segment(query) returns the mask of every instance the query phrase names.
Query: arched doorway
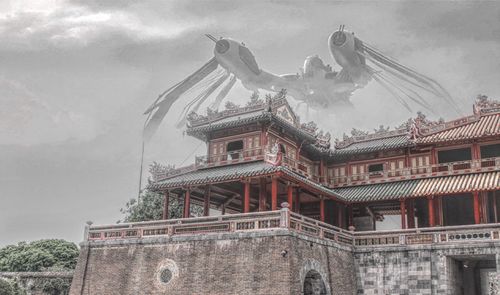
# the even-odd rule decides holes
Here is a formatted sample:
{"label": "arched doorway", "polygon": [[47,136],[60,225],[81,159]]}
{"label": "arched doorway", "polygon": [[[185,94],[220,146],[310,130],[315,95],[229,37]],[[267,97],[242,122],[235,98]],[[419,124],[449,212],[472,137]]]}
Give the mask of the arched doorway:
{"label": "arched doorway", "polygon": [[326,287],[322,277],[320,273],[315,270],[311,270],[307,272],[304,282],[303,291],[303,295],[327,295]]}

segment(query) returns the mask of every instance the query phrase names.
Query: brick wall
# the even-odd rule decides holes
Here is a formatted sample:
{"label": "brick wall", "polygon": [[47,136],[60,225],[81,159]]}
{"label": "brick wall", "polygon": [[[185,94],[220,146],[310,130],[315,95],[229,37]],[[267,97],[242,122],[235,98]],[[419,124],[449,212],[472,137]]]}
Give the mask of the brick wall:
{"label": "brick wall", "polygon": [[[500,276],[500,242],[471,242],[446,245],[378,246],[359,246],[355,248],[311,237],[284,229],[266,231],[166,237],[137,240],[98,241],[83,243],[70,294],[124,295],[129,294],[180,294],[184,295],[209,294],[233,294],[292,295],[303,294],[304,282],[312,271],[323,281],[326,294],[461,294],[467,283],[464,269],[463,261],[468,259],[475,262],[487,259],[489,267],[497,267],[496,276]],[[173,277],[168,283],[160,282],[166,268],[166,278]]]}
{"label": "brick wall", "polygon": [[[267,232],[217,234],[151,239],[139,241],[94,242],[83,244],[70,294],[104,294],[108,295],[143,294],[191,294],[234,294],[291,295],[301,294],[306,274],[312,269],[320,273],[328,290],[335,290],[335,294],[355,294],[355,286],[353,260],[350,248],[343,248],[334,244],[290,232],[286,230],[266,231]],[[173,277],[167,284],[160,280],[164,268],[169,269],[169,276]]]}

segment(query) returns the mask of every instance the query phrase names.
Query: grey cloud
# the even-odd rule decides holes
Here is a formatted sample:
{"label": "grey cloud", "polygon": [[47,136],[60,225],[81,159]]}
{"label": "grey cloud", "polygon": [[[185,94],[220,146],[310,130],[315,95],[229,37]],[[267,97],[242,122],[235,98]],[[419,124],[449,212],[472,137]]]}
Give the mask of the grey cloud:
{"label": "grey cloud", "polygon": [[[16,83],[22,88],[2,85],[0,102],[13,111],[0,118],[0,125],[10,124],[15,116],[25,117],[27,113],[44,119],[45,124],[26,124],[24,130],[29,134],[46,125],[51,131],[38,138],[26,135],[31,141],[30,146],[0,142],[0,197],[4,206],[0,206],[0,225],[9,227],[0,228],[1,244],[41,237],[62,237],[80,241],[83,223],[90,218],[98,223],[112,223],[119,218],[119,209],[130,197],[136,197],[141,146],[142,112],[160,92],[191,74],[213,56],[213,43],[202,35],[208,33],[244,41],[254,54],[261,67],[275,73],[297,72],[307,55],[319,54],[327,63],[332,63],[326,43],[329,34],[343,23],[365,41],[444,84],[469,113],[472,99],[480,91],[495,97],[500,96],[499,76],[500,42],[492,37],[498,28],[497,5],[486,4],[475,10],[483,15],[483,19],[472,18],[470,26],[456,23],[467,15],[467,5],[456,2],[434,5],[409,2],[243,1],[74,1],[61,4],[51,12],[19,11],[10,16],[0,16],[0,77]],[[338,136],[354,127],[370,130],[381,124],[396,125],[413,115],[404,110],[382,89],[372,82],[353,96],[356,115],[319,116],[313,111],[308,115],[302,107],[298,112],[303,120],[319,119],[320,126]],[[173,127],[177,116],[168,116],[153,141],[146,146],[146,165],[154,160],[178,165],[191,163],[190,154],[204,154],[204,146]],[[96,127],[88,134],[64,120],[57,123],[48,119],[58,112],[80,114]],[[231,95],[231,99],[241,103],[250,94],[239,85]],[[474,44],[470,33],[461,34],[460,26],[483,31]],[[453,117],[440,102],[433,101],[438,116]],[[37,220],[45,220],[46,227],[34,226]],[[181,102],[174,105],[172,114],[182,108]],[[457,26],[447,25],[448,20]]]}

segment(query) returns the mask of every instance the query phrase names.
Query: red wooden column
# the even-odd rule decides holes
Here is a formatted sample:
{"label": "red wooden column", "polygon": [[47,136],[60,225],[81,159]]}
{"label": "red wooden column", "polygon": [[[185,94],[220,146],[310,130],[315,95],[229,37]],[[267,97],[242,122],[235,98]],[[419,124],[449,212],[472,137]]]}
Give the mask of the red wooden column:
{"label": "red wooden column", "polygon": [[243,212],[245,213],[249,213],[250,211],[250,181],[248,180],[247,179],[244,183],[244,205]]}
{"label": "red wooden column", "polygon": [[343,228],[344,213],[343,212],[343,205],[339,203],[337,204],[338,212],[338,222],[337,220],[338,224],[338,227]]}
{"label": "red wooden column", "polygon": [[185,192],[184,203],[184,207],[183,218],[189,218],[190,214],[190,188],[187,188]]}
{"label": "red wooden column", "polygon": [[319,202],[320,208],[320,221],[325,222],[325,201],[323,197],[324,196],[320,196],[320,204]]}
{"label": "red wooden column", "polygon": [[204,211],[204,216],[209,216],[210,204],[210,199],[211,189],[210,185],[208,185],[205,187],[204,202],[204,207],[203,205]]}
{"label": "red wooden column", "polygon": [[497,209],[497,196],[496,192],[492,192],[493,202],[492,206],[493,204],[494,222],[496,223],[500,222],[499,221]]}
{"label": "red wooden column", "polygon": [[164,204],[162,218],[163,220],[167,220],[169,216],[168,214],[169,212],[169,191],[167,190],[164,195]]}
{"label": "red wooden column", "polygon": [[291,183],[290,182],[287,186],[287,201],[289,205],[289,208],[292,212],[293,210],[293,187]]}
{"label": "red wooden column", "polygon": [[400,201],[401,222],[401,227],[402,229],[406,229],[407,228],[406,223],[406,206],[405,201],[406,200],[402,199]]}
{"label": "red wooden column", "polygon": [[443,200],[443,197],[441,196],[437,197],[436,196],[435,202],[437,203],[437,207],[438,211],[437,210],[438,220],[438,225],[442,226],[444,225],[443,208],[442,204]]}
{"label": "red wooden column", "polygon": [[259,211],[266,211],[266,206],[267,192],[266,185],[267,187],[267,182],[265,177],[261,177],[263,178],[260,178],[259,198]]}
{"label": "red wooden column", "polygon": [[277,210],[278,202],[278,178],[274,176],[272,177],[271,192],[271,210]]}
{"label": "red wooden column", "polygon": [[433,196],[429,196],[428,199],[428,205],[429,221],[429,225],[430,227],[434,227],[435,225],[435,218],[434,201]]}
{"label": "red wooden column", "polygon": [[299,213],[300,213],[300,187],[298,187],[296,188],[295,201],[294,212]]}
{"label": "red wooden column", "polygon": [[354,205],[350,204],[348,206],[348,228],[352,226],[353,226],[353,206]]}
{"label": "red wooden column", "polygon": [[488,223],[489,221],[489,208],[490,204],[489,201],[488,192],[481,192],[480,195],[480,201],[481,205],[480,209],[481,219],[481,223]]}
{"label": "red wooden column", "polygon": [[414,201],[413,199],[409,199],[408,202],[407,214],[408,218],[408,228],[415,228],[415,212]]}
{"label": "red wooden column", "polygon": [[473,198],[474,218],[475,224],[477,224],[481,223],[480,212],[480,206],[479,193],[477,192],[473,192]]}

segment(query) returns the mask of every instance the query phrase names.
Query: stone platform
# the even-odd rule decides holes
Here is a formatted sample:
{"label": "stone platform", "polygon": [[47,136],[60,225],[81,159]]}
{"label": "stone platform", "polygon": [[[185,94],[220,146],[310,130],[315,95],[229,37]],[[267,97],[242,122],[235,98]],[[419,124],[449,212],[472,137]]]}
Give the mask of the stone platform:
{"label": "stone platform", "polygon": [[[86,228],[86,239],[81,245],[81,251],[70,294],[184,294],[291,294],[459,294],[468,288],[464,285],[478,274],[494,278],[500,273],[500,224],[417,229],[398,231],[374,232],[350,232],[291,212],[286,208],[277,211],[102,226],[91,226]],[[470,294],[492,294],[483,292],[492,285]]]}

